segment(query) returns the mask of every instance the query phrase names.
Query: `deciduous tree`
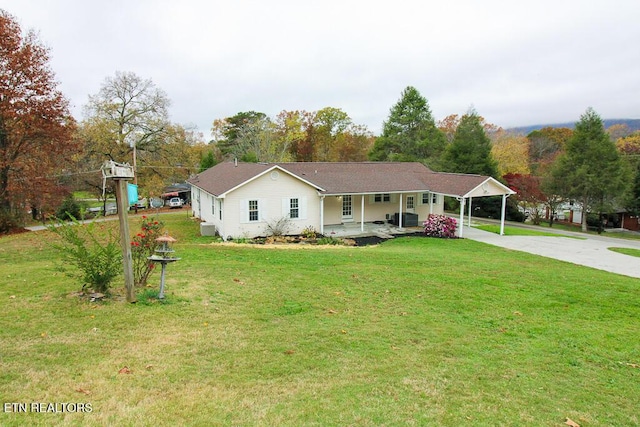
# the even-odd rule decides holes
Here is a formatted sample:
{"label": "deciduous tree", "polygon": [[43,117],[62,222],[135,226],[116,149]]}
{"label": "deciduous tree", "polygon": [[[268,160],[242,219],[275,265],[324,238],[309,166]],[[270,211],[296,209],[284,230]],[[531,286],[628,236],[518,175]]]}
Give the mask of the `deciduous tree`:
{"label": "deciduous tree", "polygon": [[529,140],[524,136],[501,131],[495,137],[492,145],[491,152],[497,163],[499,176],[503,176],[510,173],[515,174],[526,175],[530,174],[529,161],[528,152],[529,154]]}
{"label": "deciduous tree", "polygon": [[85,122],[86,126],[94,127],[95,140],[102,148],[109,157],[118,162],[133,162],[135,167],[137,162],[137,156],[144,157],[145,153],[157,150],[159,145],[163,143],[169,124],[168,109],[170,102],[165,92],[159,88],[149,79],[144,79],[131,72],[116,72],[115,76],[106,78],[97,94],[89,96],[89,101],[84,108]]}
{"label": "deciduous tree", "polygon": [[0,8],[0,233],[16,226],[17,217],[25,213],[28,205],[37,205],[40,194],[55,192],[58,181],[56,175],[67,165],[66,158],[77,150],[76,141],[72,138],[75,122],[70,113],[68,101],[59,90],[54,74],[49,65],[49,49],[44,46],[34,31],[29,31],[24,34],[15,18]]}
{"label": "deciduous tree", "polygon": [[556,156],[563,151],[567,141],[571,138],[574,130],[567,128],[558,128],[546,127],[542,129],[530,132],[527,136],[529,143],[529,152],[528,154],[531,172],[537,174],[543,173],[540,169],[552,163]]}
{"label": "deciduous tree", "polygon": [[502,177],[509,187],[517,193],[513,197],[517,202],[519,207],[526,212],[527,212],[533,223],[537,225],[541,222],[543,216],[542,208],[546,203],[547,199],[540,187],[540,178],[531,175],[515,173],[508,173]]}

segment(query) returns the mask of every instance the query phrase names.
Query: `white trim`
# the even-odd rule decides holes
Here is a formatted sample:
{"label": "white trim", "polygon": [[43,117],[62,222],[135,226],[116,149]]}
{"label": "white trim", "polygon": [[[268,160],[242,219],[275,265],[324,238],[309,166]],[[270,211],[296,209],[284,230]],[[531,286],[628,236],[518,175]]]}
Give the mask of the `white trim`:
{"label": "white trim", "polygon": [[365,209],[365,195],[361,195],[361,232],[364,232],[364,227]]}
{"label": "white trim", "polygon": [[491,183],[501,188],[504,192],[489,195],[488,193],[486,197],[492,196],[496,196],[506,194],[510,195],[516,193],[508,187],[491,177],[489,177],[461,197],[470,197],[471,194],[479,188],[482,188],[488,184]]}
{"label": "white trim", "polygon": [[467,200],[463,197],[464,198],[459,199],[460,203],[460,211],[459,224],[458,231],[459,229],[458,237],[462,238],[463,236],[464,222],[464,214],[465,200]]}

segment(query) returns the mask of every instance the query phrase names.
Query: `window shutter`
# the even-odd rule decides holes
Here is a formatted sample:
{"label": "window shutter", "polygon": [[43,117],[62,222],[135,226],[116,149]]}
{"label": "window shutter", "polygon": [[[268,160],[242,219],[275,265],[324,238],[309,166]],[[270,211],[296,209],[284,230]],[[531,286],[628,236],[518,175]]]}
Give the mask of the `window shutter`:
{"label": "window shutter", "polygon": [[248,207],[249,201],[246,199],[242,199],[240,202],[240,222],[243,223],[248,223],[249,221]]}
{"label": "window shutter", "polygon": [[268,220],[267,207],[267,201],[264,199],[258,199],[258,211],[259,209],[258,215],[259,221],[264,221]]}
{"label": "window shutter", "polygon": [[282,217],[289,218],[290,210],[290,199],[288,198],[283,198],[282,201]]}
{"label": "window shutter", "polygon": [[302,197],[298,199],[299,201],[299,219],[307,220],[307,199],[306,197]]}

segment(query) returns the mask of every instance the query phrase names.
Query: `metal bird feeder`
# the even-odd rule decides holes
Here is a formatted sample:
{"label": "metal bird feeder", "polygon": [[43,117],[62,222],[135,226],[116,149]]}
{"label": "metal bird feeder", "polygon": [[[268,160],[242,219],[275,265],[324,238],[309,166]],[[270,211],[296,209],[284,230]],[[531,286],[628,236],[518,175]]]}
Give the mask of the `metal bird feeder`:
{"label": "metal bird feeder", "polygon": [[154,240],[162,245],[154,251],[157,253],[147,258],[151,262],[158,263],[162,265],[161,273],[160,292],[159,290],[158,299],[164,299],[165,276],[166,264],[180,260],[181,258],[171,256],[175,251],[169,246],[177,241],[177,240],[166,233]]}

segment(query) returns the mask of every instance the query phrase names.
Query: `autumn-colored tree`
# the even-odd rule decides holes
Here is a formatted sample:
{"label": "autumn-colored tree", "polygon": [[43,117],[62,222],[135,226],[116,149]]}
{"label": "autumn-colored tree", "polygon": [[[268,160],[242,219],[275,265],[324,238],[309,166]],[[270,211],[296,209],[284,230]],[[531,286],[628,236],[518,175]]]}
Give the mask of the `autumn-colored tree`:
{"label": "autumn-colored tree", "polygon": [[438,120],[437,127],[444,133],[447,143],[453,142],[453,139],[461,117],[457,114],[451,114],[439,121]]}
{"label": "autumn-colored tree", "polygon": [[[437,122],[437,126],[445,135],[446,141],[449,143],[453,142],[453,139],[458,126],[462,117],[457,114],[452,114]],[[492,139],[504,133],[504,130],[500,127],[494,124],[488,122],[481,116],[479,116],[479,121],[487,136]]]}
{"label": "autumn-colored tree", "polygon": [[554,161],[557,156],[564,151],[564,147],[573,134],[573,130],[568,128],[560,128],[546,127],[542,129],[530,132],[527,136],[529,143],[529,151],[528,156],[532,173],[537,174],[542,174],[539,168],[544,168]]}
{"label": "autumn-colored tree", "polygon": [[620,154],[630,156],[640,156],[640,132],[636,132],[628,136],[620,138],[616,141],[616,147],[620,153]]}
{"label": "autumn-colored tree", "polygon": [[508,173],[503,176],[504,180],[509,187],[517,193],[512,196],[516,201],[521,209],[527,212],[532,221],[535,225],[539,225],[543,217],[542,207],[546,204],[547,198],[540,187],[540,178],[528,174]]}
{"label": "autumn-colored tree", "polygon": [[334,148],[334,157],[335,161],[344,162],[361,162],[368,160],[368,154],[373,146],[375,139],[369,130],[364,126],[352,124],[341,134],[336,137]]}
{"label": "autumn-colored tree", "polygon": [[287,111],[283,110],[275,117],[275,131],[281,141],[289,147],[289,151],[293,160],[297,159],[298,150],[305,138],[305,133],[303,125],[304,118],[308,113],[304,111]]}
{"label": "autumn-colored tree", "polygon": [[627,124],[621,123],[609,126],[606,130],[606,132],[614,142],[622,138],[628,137],[633,133]]}
{"label": "autumn-colored tree", "polygon": [[530,174],[529,161],[528,152],[529,154],[529,140],[524,136],[503,131],[500,131],[494,138],[491,150],[493,157],[497,162],[498,172],[501,177],[507,174],[515,174],[526,175]]}
{"label": "autumn-colored tree", "polygon": [[30,207],[41,209],[45,194],[55,194],[58,181],[56,175],[68,164],[65,158],[77,150],[76,141],[72,138],[75,122],[70,113],[68,101],[58,89],[54,74],[49,65],[49,49],[44,46],[34,31],[23,33],[16,19],[5,11],[0,9],[0,232],[5,232],[16,226],[19,217]]}
{"label": "autumn-colored tree", "polygon": [[314,129],[314,161],[319,161],[324,162],[337,160],[335,151],[337,139],[343,134],[352,123],[349,115],[340,109],[332,107],[325,107],[315,113],[313,131]]}

